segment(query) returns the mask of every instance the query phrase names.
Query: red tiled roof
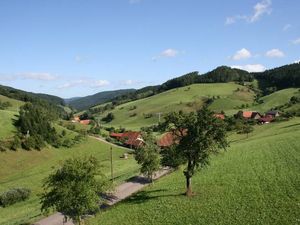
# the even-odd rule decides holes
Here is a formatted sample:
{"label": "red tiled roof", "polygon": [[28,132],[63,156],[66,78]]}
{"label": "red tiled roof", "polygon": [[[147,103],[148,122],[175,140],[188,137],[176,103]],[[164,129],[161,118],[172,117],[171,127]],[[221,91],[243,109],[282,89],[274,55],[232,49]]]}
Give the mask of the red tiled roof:
{"label": "red tiled roof", "polygon": [[123,133],[111,133],[110,136],[112,137],[121,138],[123,135]]}
{"label": "red tiled roof", "polygon": [[178,130],[176,135],[175,132],[168,132],[164,134],[163,135],[158,141],[158,143],[157,141],[158,146],[163,147],[168,147],[174,144],[174,143],[178,143],[179,139],[180,136],[183,135],[183,136],[187,134],[187,130],[185,128],[182,132],[182,134],[178,132]]}
{"label": "red tiled roof", "polygon": [[214,117],[224,120],[225,119],[225,115],[223,114],[214,114]]}
{"label": "red tiled roof", "polygon": [[251,118],[253,112],[251,111],[243,111],[243,117],[246,118]]}
{"label": "red tiled roof", "polygon": [[90,120],[81,120],[80,123],[86,125],[90,124]]}
{"label": "red tiled roof", "polygon": [[158,142],[158,146],[163,147],[168,147],[174,144],[174,139],[175,139],[173,134],[172,132],[168,132],[164,134]]}

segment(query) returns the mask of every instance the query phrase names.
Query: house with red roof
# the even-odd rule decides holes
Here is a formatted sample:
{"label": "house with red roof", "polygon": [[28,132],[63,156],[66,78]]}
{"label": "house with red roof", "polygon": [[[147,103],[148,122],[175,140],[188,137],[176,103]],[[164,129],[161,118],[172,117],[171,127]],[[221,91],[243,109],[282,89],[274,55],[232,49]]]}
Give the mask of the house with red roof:
{"label": "house with red roof", "polygon": [[225,115],[220,113],[218,113],[214,114],[215,119],[216,118],[220,118],[218,119],[224,120],[225,119]]}
{"label": "house with red roof", "polygon": [[111,137],[116,139],[120,141],[126,146],[130,147],[131,148],[137,148],[142,145],[144,141],[143,141],[142,137],[141,132],[129,131],[128,132],[120,133],[111,133],[110,136]]}
{"label": "house with red roof", "polygon": [[240,116],[242,116],[242,118],[247,119],[252,119],[257,120],[261,118],[262,116],[259,112],[253,111],[240,111],[235,115]]}
{"label": "house with red roof", "polygon": [[157,145],[162,148],[166,148],[172,146],[174,144],[178,144],[181,136],[185,136],[187,134],[187,130],[185,129],[186,130],[182,130],[182,132],[177,131],[176,134],[174,131],[170,132],[167,132],[163,134],[161,138],[157,141]]}
{"label": "house with red roof", "polygon": [[80,124],[87,125],[89,125],[91,121],[92,120],[80,120]]}

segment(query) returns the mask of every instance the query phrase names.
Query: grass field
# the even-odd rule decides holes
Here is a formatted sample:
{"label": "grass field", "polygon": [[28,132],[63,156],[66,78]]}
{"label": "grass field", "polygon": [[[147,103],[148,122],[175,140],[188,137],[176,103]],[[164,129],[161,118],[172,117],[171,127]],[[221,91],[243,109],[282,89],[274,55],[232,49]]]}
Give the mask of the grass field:
{"label": "grass field", "polygon": [[264,101],[264,103],[257,105],[256,104],[253,108],[253,110],[259,111],[263,113],[269,110],[273,107],[282,105],[289,102],[290,98],[293,96],[300,96],[300,94],[299,89],[295,88],[287,88],[289,89],[284,89],[273,93],[269,95],[265,96],[260,99]]}
{"label": "grass field", "polygon": [[24,102],[10,98],[6,97],[7,96],[0,95],[0,101],[5,102],[10,102],[12,106],[7,108],[8,111],[19,111],[19,107],[23,105],[24,103]]}
{"label": "grass field", "polygon": [[[252,104],[254,94],[250,91],[246,91],[247,88],[233,83],[222,83],[218,84],[195,84],[185,87],[170,90],[157,95],[123,104],[118,106],[113,110],[111,112],[115,115],[115,119],[105,126],[114,126],[118,129],[119,125],[128,129],[138,130],[140,127],[152,125],[158,123],[158,117],[157,113],[163,113],[162,115],[172,111],[184,110],[185,111],[192,111],[198,109],[202,106],[205,99],[219,96],[210,107],[214,110],[219,111],[224,110],[225,112],[243,104]],[[143,114],[152,114],[152,118],[145,119]],[[244,91],[235,91],[238,89],[236,88],[245,89]]]}
{"label": "grass field", "polygon": [[[89,140],[70,149],[66,149],[62,148],[58,149],[51,148],[40,151],[30,151],[20,150],[17,152],[9,151],[0,153],[0,163],[1,167],[0,174],[0,192],[1,192],[13,187],[23,187],[30,188],[33,192],[29,200],[11,206],[6,208],[0,208],[0,224],[5,225],[19,224],[25,222],[37,220],[40,216],[39,194],[41,193],[42,189],[41,187],[42,181],[52,170],[58,166],[61,161],[74,156],[87,156],[92,155],[96,157],[100,160],[103,167],[103,171],[109,178],[110,174],[110,156],[109,145],[105,144],[93,139],[89,138]],[[113,147],[113,154],[114,172],[116,179],[116,183],[125,180],[134,174],[138,173],[138,167],[131,154],[128,160],[125,160],[120,158],[125,151],[120,148]]]}
{"label": "grass field", "polygon": [[212,158],[211,165],[198,173],[193,178],[193,189],[196,194],[192,199],[183,196],[185,185],[182,171],[178,171],[156,182],[156,183],[110,209],[99,214],[94,218],[90,220],[88,224],[93,225],[100,224],[111,225],[115,224],[148,225],[210,224],[239,225],[243,224],[252,225],[295,225],[300,223],[300,139],[300,117],[287,122],[275,123],[262,126],[256,126],[255,131],[246,139],[245,135],[234,134],[230,136],[232,142],[229,150]]}

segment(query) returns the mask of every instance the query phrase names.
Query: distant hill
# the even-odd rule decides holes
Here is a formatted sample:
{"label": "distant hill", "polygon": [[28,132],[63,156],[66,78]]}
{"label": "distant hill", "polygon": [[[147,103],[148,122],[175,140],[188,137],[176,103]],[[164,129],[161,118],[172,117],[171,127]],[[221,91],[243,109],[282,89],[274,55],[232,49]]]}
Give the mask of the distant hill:
{"label": "distant hill", "polygon": [[87,109],[93,106],[104,103],[110,101],[115,98],[121,95],[128,94],[135,91],[135,89],[121,89],[123,90],[108,91],[100,92],[93,95],[88,96],[79,98],[76,98],[66,99],[65,102],[74,108],[78,110],[82,110]]}
{"label": "distant hill", "polygon": [[1,95],[14,99],[26,102],[30,102],[40,99],[46,100],[46,101],[55,105],[63,105],[65,104],[63,99],[59,97],[51,95],[39,93],[36,93],[28,92],[10,87],[6,86],[0,85],[0,95]]}

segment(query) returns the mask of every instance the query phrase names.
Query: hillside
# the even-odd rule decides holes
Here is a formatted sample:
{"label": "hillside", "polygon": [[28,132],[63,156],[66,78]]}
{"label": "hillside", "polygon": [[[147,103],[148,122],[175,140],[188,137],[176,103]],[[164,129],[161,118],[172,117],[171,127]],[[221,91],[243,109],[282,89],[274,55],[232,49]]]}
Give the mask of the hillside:
{"label": "hillside", "polygon": [[117,128],[120,126],[130,129],[139,129],[142,127],[152,125],[158,123],[158,113],[162,113],[161,117],[168,112],[181,110],[186,111],[192,111],[198,109],[210,98],[216,98],[210,106],[211,109],[219,112],[222,110],[232,113],[233,109],[242,105],[243,104],[252,104],[255,94],[246,87],[232,83],[219,83],[217,84],[194,84],[189,86],[171,90],[149,97],[119,105],[114,109],[99,116],[100,119],[104,117],[108,112],[112,112],[115,116],[115,119],[104,126],[114,126]]}
{"label": "hillside", "polygon": [[263,126],[256,126],[255,131],[247,138],[243,135],[231,135],[231,147],[225,152],[213,158],[210,166],[196,174],[193,178],[193,189],[196,194],[193,198],[184,197],[185,181],[181,170],[174,173],[158,181],[153,185],[106,211],[103,211],[94,218],[89,220],[89,225],[104,224],[108,225],[117,224],[148,225],[201,224],[238,225],[243,224],[254,225],[261,224],[284,225],[297,224],[299,217],[300,178],[299,174],[300,166],[300,119],[296,118],[287,122],[275,123]]}
{"label": "hillside", "polygon": [[13,124],[13,120],[16,119],[16,115],[18,114],[19,107],[24,104],[23,102],[13,99],[7,97],[2,95],[0,95],[0,101],[4,102],[8,102],[12,105],[11,106],[4,110],[0,110],[0,119],[1,117],[0,124],[0,128],[1,126],[0,133],[0,140],[3,138],[5,138],[13,135],[13,131],[14,133],[16,130],[15,126]]}
{"label": "hillside", "polygon": [[65,99],[65,102],[74,108],[80,111],[81,110],[87,109],[95,105],[101,104],[109,101],[121,95],[127,94],[134,91],[134,89],[124,89],[122,90],[108,91],[96,93],[96,94],[84,97],[77,97],[69,99]]}
{"label": "hillside", "polygon": [[34,101],[38,99],[42,99],[47,101],[48,102],[55,105],[64,105],[64,100],[61,98],[56,96],[45,94],[40,93],[36,93],[28,92],[14,88],[6,86],[0,85],[0,95],[1,95],[14,99],[24,101]]}

